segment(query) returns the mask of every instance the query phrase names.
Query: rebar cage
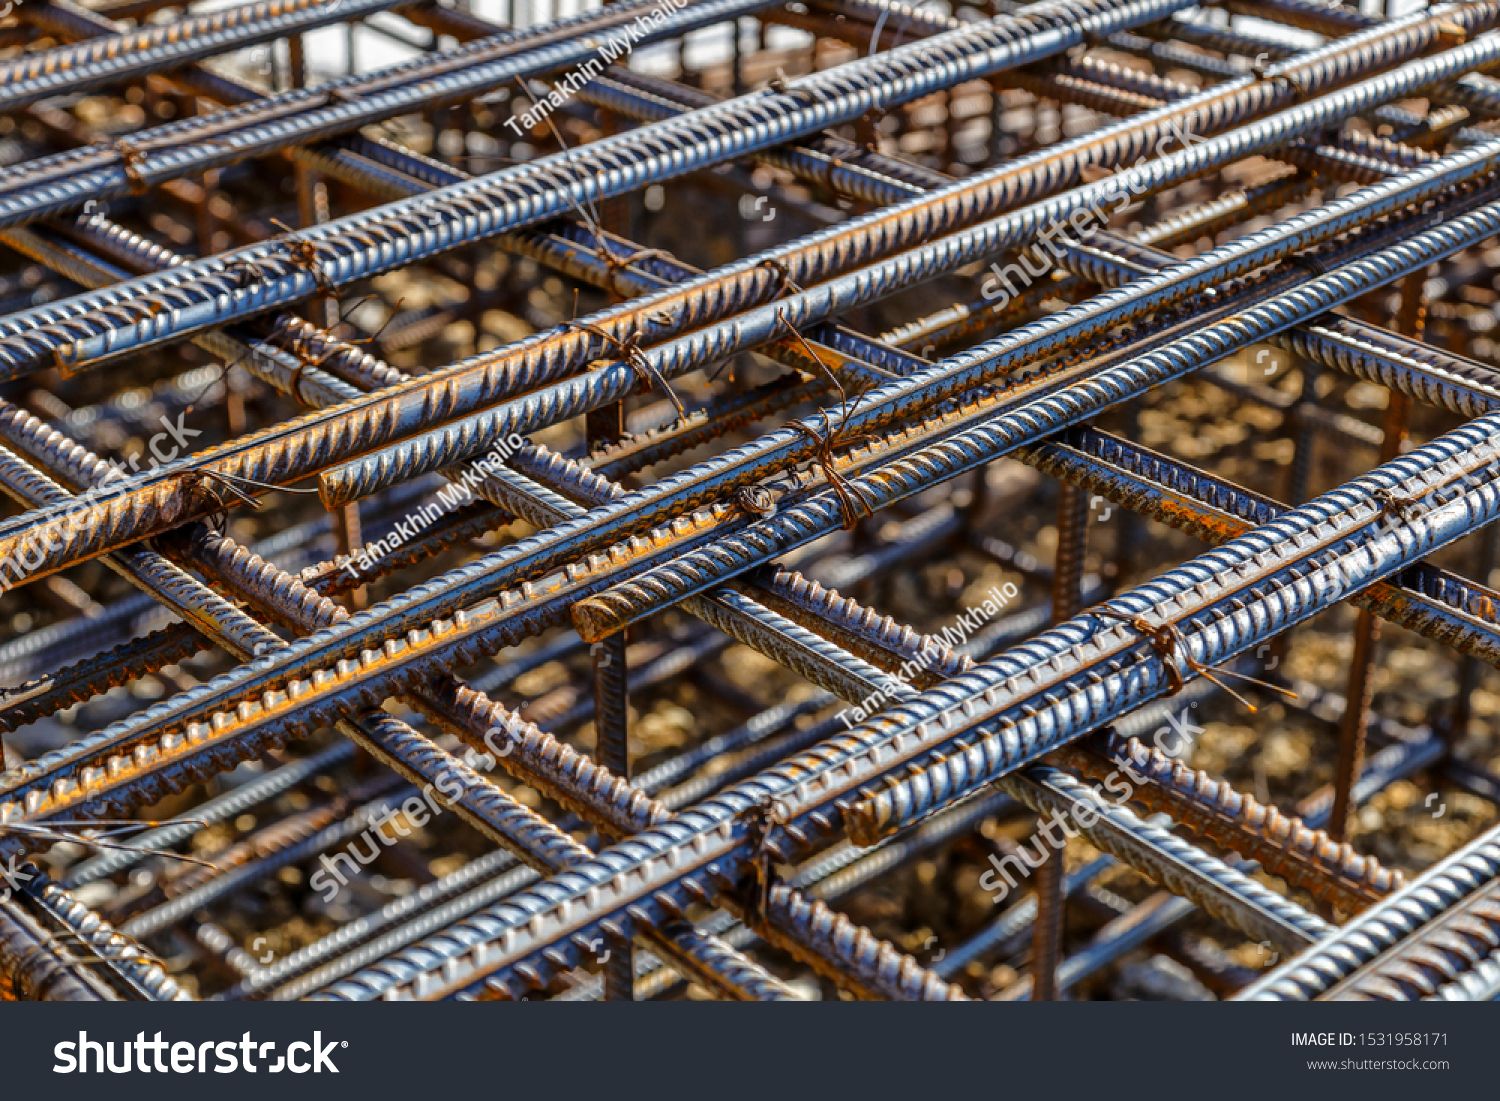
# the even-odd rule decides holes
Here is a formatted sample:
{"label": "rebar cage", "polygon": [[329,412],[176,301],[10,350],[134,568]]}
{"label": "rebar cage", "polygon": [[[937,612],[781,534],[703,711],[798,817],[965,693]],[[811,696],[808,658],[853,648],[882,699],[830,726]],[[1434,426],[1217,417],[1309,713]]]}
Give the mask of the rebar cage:
{"label": "rebar cage", "polygon": [[61,1000],[728,999],[1492,999],[1500,994],[1500,631],[1492,574],[1500,500],[1500,255],[1500,0],[1349,6],[1318,0],[934,0],[623,0],[603,6],[508,0],[270,0],[201,9],[173,0],[12,0],[0,18],[0,486],[13,505],[1,521],[0,997]]}

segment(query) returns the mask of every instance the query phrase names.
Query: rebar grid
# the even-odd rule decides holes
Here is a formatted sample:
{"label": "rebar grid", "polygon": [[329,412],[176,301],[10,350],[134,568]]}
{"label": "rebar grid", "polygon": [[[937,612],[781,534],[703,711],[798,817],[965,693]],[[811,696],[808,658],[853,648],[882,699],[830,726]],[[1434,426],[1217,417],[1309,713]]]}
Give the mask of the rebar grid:
{"label": "rebar grid", "polygon": [[156,0],[89,10],[71,0],[19,0],[6,22],[0,93],[0,488],[15,507],[0,521],[0,997],[73,1000],[742,999],[1003,1000],[1154,997],[1490,1000],[1500,994],[1500,597],[1491,586],[1500,502],[1500,81],[1500,0],[1458,0],[1370,15],[1323,0],[932,0],[626,0],[601,6],[512,0],[266,0],[205,14]]}

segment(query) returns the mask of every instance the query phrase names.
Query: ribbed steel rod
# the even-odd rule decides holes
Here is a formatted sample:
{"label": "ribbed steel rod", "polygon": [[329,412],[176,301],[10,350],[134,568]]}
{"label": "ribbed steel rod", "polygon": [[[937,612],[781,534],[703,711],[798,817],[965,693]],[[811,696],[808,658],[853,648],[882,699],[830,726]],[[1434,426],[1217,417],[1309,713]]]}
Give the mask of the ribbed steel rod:
{"label": "ribbed steel rod", "polygon": [[[1080,414],[1143,392],[1142,381],[1161,382],[1276,333],[1302,318],[1323,310],[1316,304],[1321,294],[1333,293],[1329,307],[1354,296],[1334,289],[1347,278],[1356,280],[1384,266],[1369,259],[1352,262],[1337,275],[1302,284],[1252,309],[1232,315],[1140,359],[1140,374],[1124,366],[1107,370],[1071,388],[1058,385],[1066,371],[1001,391],[1002,415],[979,402],[955,419],[955,427],[975,421],[999,436],[1014,422],[1024,434],[1036,434],[1040,422],[1055,430],[1079,419]],[[799,501],[769,520],[744,520],[730,526],[735,532],[600,596],[578,603],[573,618],[586,638],[599,639],[673,602],[843,525],[846,515],[845,495],[852,492],[864,508],[875,509],[932,481],[936,468],[915,484],[890,477],[888,468],[878,475],[870,474],[847,480],[850,488]],[[880,423],[874,417],[878,390],[867,404],[847,418],[845,432]],[[1491,207],[1488,214],[1477,213],[1473,230],[1478,240],[1494,231],[1494,218],[1500,209]],[[1028,326],[989,346],[982,345],[960,360],[981,361],[987,347],[1005,347],[1033,327]],[[883,444],[898,454],[921,438],[909,442]],[[1026,413],[1024,402],[1032,393],[1045,394]],[[889,388],[915,388],[923,375]],[[947,455],[938,464],[953,468],[959,460]],[[1437,238],[1426,234],[1410,239],[1437,244]],[[1398,248],[1382,254],[1392,260],[1402,251]],[[1048,409],[1046,422],[1034,419],[1042,409]],[[1067,311],[1035,326],[1054,324]],[[1403,274],[1398,267],[1381,282]],[[981,456],[966,456],[969,465]]]}
{"label": "ribbed steel rod", "polygon": [[[380,432],[390,431],[394,426],[387,418],[376,421],[362,418],[361,434],[351,436],[343,431],[336,436],[329,433],[330,423],[318,417],[306,419],[290,433],[279,432],[264,439],[268,452],[274,444],[275,450],[261,456],[259,461],[251,461],[245,453],[245,444],[238,445],[221,458],[212,454],[193,461],[196,467],[213,462],[213,468],[233,476],[260,481],[286,480],[291,468],[309,472],[308,458],[315,464],[331,462],[333,457],[327,453],[327,447],[369,446],[376,441],[368,439],[368,433],[381,424]],[[109,520],[90,531],[98,533],[89,541],[126,535],[120,524],[135,526],[147,515],[166,522],[194,511],[193,503],[183,500],[177,471],[169,469],[155,476],[151,486],[123,495]],[[1218,147],[1210,142],[1161,161],[1152,162],[1142,181],[1160,186],[1169,178],[1162,175],[1162,165],[1172,163],[1176,172],[1200,171],[1208,158],[1200,160],[1206,150],[1214,151],[1222,159],[1250,151],[1243,141],[1237,136]],[[1034,232],[1043,224],[1043,219],[1053,217],[1118,192],[1113,186],[1094,185],[1069,192],[1065,206],[1055,209],[1045,205],[1029,210],[1027,219],[1005,223],[1020,229],[1029,225],[1029,232]],[[781,324],[777,311],[785,311],[788,318],[804,315],[811,305],[824,312],[845,305],[818,294],[816,303],[809,303],[807,295],[792,296],[785,305],[765,308],[759,312],[764,321],[755,328],[765,332],[773,331],[769,326]],[[608,376],[618,387],[633,387],[639,384],[635,372],[621,365],[612,373],[596,373],[590,385],[589,401],[596,402],[614,400],[620,391],[600,390],[599,383]],[[464,454],[449,447],[438,451],[404,452],[401,470],[412,474],[412,457],[418,454],[434,468],[450,464],[462,458]],[[483,433],[465,432],[453,438],[465,442],[469,454],[480,440],[504,437],[503,431],[495,435],[492,430],[499,426],[491,416],[485,423]],[[1397,85],[1390,79],[1378,78],[1364,86],[1363,96],[1373,95],[1378,102],[1397,93]],[[1405,81],[1421,83],[1436,78],[1437,73],[1427,61],[1403,70]],[[1482,39],[1466,47],[1439,56],[1462,67],[1472,63],[1471,55],[1464,53],[1478,47],[1481,55],[1486,49]],[[1323,112],[1332,111],[1336,114],[1356,108],[1347,98],[1336,95],[1321,102]],[[775,277],[762,264],[751,266],[745,275],[756,276],[764,291],[773,289]],[[445,404],[450,408],[462,409],[462,403],[479,396],[450,388]],[[49,540],[56,534],[57,522],[32,524],[34,539]],[[1278,137],[1285,137],[1289,119],[1282,119],[1278,124],[1265,130],[1262,140],[1273,141]],[[1295,109],[1288,115],[1295,115],[1303,126],[1313,126],[1321,115],[1318,111],[1307,112]],[[922,205],[932,205],[946,201],[947,192],[919,200]],[[149,512],[128,507],[133,501],[144,505],[150,501]],[[76,544],[80,541],[76,531],[72,540],[63,540],[60,545],[66,551],[70,542]],[[300,441],[297,453],[291,456],[286,451],[295,440]],[[28,576],[36,576],[45,571],[45,559]],[[13,537],[0,538],[0,550],[13,543]],[[413,412],[427,408],[425,402],[415,406],[407,405]],[[381,398],[389,406],[393,402],[401,404],[400,398]],[[44,559],[59,557],[70,560],[71,554],[47,555]],[[978,240],[994,244],[993,237],[982,235]],[[277,461],[269,467],[264,460],[274,456]],[[910,274],[902,264],[903,278],[910,279]],[[696,344],[689,340],[686,351],[692,351]],[[806,440],[798,435],[803,449],[808,446]],[[176,272],[186,273],[190,266],[185,265]],[[951,263],[954,257],[945,252],[946,259]],[[789,309],[794,304],[801,308],[794,312]],[[802,273],[789,271],[794,279]],[[812,250],[814,256],[822,254],[820,250]],[[966,181],[966,188],[974,186]]]}
{"label": "ribbed steel rod", "polygon": [[[1461,226],[1461,220],[1447,223],[1440,230],[1429,231],[1429,234],[1420,236],[1411,240],[1407,245],[1413,245],[1422,241],[1424,236],[1432,238],[1434,242],[1445,239],[1450,231],[1457,229]],[[289,700],[284,703],[280,702],[267,713],[267,717],[280,711],[285,707],[285,703],[293,702]],[[480,621],[476,620],[471,620],[472,626],[476,627],[481,625]],[[1333,277],[1327,277],[1320,282],[1329,282]],[[152,709],[159,715],[163,709]],[[1318,283],[1312,283],[1308,287],[1315,287]],[[367,671],[374,671],[371,667],[367,666]],[[101,739],[96,738],[94,741],[98,743]],[[234,729],[232,726],[227,729]],[[1303,301],[1308,301],[1308,299],[1303,299]],[[151,717],[156,718],[156,714]],[[102,740],[107,741],[107,738]]]}
{"label": "ribbed steel rod", "polygon": [[359,19],[413,0],[256,0],[250,3],[187,18],[165,25],[125,31],[113,37],[72,46],[55,47],[41,54],[22,55],[0,63],[0,110],[12,111],[50,96],[90,91],[217,54],[236,50],[348,19]]}
{"label": "ribbed steel rod", "polygon": [[[666,379],[778,336],[785,326],[807,325],[892,293],[895,289],[944,274],[1026,243],[1049,228],[1065,225],[1070,214],[1112,203],[1136,191],[1150,192],[1263,149],[1398,94],[1393,88],[1404,83],[1416,88],[1429,81],[1435,61],[1459,62],[1456,51],[1448,51],[1245,126],[1229,134],[1129,167],[1104,180],[1076,188],[980,226],[807,290],[741,313],[731,325],[713,326],[642,353],[650,370]],[[528,431],[530,419],[511,406],[502,406],[381,451],[321,477],[325,504],[342,504],[392,481],[462,461],[508,430]],[[635,367],[623,363],[591,376],[592,394],[576,380],[542,389],[530,398],[581,412],[614,399],[616,388],[639,385]],[[1238,241],[1188,262],[1208,268],[1224,258],[1254,255],[1263,263],[1317,220],[1311,215],[1270,228],[1267,240],[1253,234],[1262,254]],[[1052,347],[1066,346],[1090,332],[1086,325],[1068,328],[1075,318],[1064,313],[1049,328],[1066,332]],[[1087,304],[1095,319],[1105,313],[1116,325],[1136,314],[1122,307],[1112,312],[1105,296]],[[1482,173],[1492,166],[1492,146],[1457,154]],[[869,419],[883,406],[889,391],[877,388],[862,402],[859,417]],[[1485,35],[1464,47],[1483,54],[1500,53],[1500,40]],[[947,188],[913,202],[933,205],[952,190]],[[1167,300],[1188,291],[1169,280],[1170,294],[1154,291]],[[1379,210],[1378,185],[1361,196]],[[1226,264],[1218,279],[1249,268]],[[1399,177],[1398,191],[1414,182],[1416,172]],[[783,277],[804,286],[793,268]],[[1215,285],[1211,279],[1195,283],[1191,290]],[[956,367],[945,363],[934,370],[951,373]],[[891,221],[903,207],[895,207],[884,218]],[[1303,237],[1302,248],[1318,238]],[[987,345],[969,354],[976,359]],[[1459,167],[1452,158],[1440,163]]]}
{"label": "ribbed steel rod", "polygon": [[1434,920],[1449,906],[1487,888],[1500,872],[1500,837],[1493,827],[1427,870],[1402,889],[1342,927],[1336,933],[1293,958],[1237,995],[1237,1000],[1310,1000],[1318,997],[1393,946]]}
{"label": "ribbed steel rod", "polygon": [[793,434],[791,435],[795,435],[797,434]]}
{"label": "ribbed steel rod", "polygon": [[[1438,546],[1493,519],[1488,447],[1480,443],[1491,422],[1482,418],[1347,485],[1220,546],[1201,560],[1218,564],[1223,578],[1246,577],[1216,586],[1194,585],[1191,568],[1169,571],[1146,588],[1158,597],[1151,606],[1134,600],[1113,603],[1104,614],[1095,608],[1075,622],[1078,628],[1036,647],[1035,654],[1066,653],[1070,662],[1111,653],[1114,645],[1095,650],[1105,638],[1117,641],[1157,618],[1172,626],[1173,650],[1164,647],[1147,674],[1128,664],[1096,681],[1110,683],[1118,675],[1124,694],[1103,706],[1091,704],[1086,723],[1095,725],[1139,691],[1164,691],[1180,677],[1188,680],[1238,652],[1410,563],[1406,556],[1425,538]],[[1054,727],[1049,720],[1024,719],[1024,735],[1005,723],[1004,732],[982,734],[972,745],[949,745],[934,765],[862,802],[857,815],[869,828],[879,829],[942,803],[951,782],[958,793],[985,778],[995,778],[1057,739],[1070,740],[1080,734],[1078,717]],[[889,738],[913,721],[918,743],[944,742],[995,715],[988,705],[966,709],[961,701],[978,689],[986,700],[1001,700],[1000,683],[1025,684],[1022,668],[1005,663],[961,688],[955,684],[952,697],[935,689],[948,703],[912,710],[881,731]],[[1427,512],[1412,521],[1392,522],[1377,491],[1416,476],[1418,501],[1438,491]],[[1255,595],[1267,603],[1214,611],[1211,595],[1215,588]],[[1304,543],[1274,554],[1264,546],[1264,536],[1273,531]],[[1351,555],[1365,557],[1359,569],[1352,568]],[[1125,616],[1125,625],[1115,625],[1112,615]],[[1424,452],[1433,465],[1413,460]],[[1397,534],[1412,540],[1399,549]],[[1464,450],[1473,443],[1480,449],[1471,456]]]}
{"label": "ribbed steel rod", "polygon": [[[363,723],[340,723],[344,732],[410,778],[430,783],[461,781],[458,809],[484,832],[553,870],[588,853],[539,817],[520,807],[472,770],[394,719],[381,715]],[[304,589],[298,582],[220,537],[206,537],[201,531],[191,544],[201,566],[282,618],[307,628],[348,614]],[[667,949],[727,994],[749,996],[785,996],[779,985],[748,961],[730,959],[727,947],[703,943],[691,930],[681,930]],[[233,643],[242,656],[279,647],[282,641],[227,605],[207,622],[220,634],[234,624],[245,624],[245,640]],[[76,446],[45,451],[72,465],[74,477],[82,482],[101,477],[103,463]],[[444,704],[443,717],[467,708],[476,714],[496,711],[482,696],[469,692],[466,700]],[[162,911],[153,929],[169,923],[198,907],[197,898]],[[471,730],[475,741],[488,746],[486,735],[495,720],[488,717]],[[304,843],[313,851],[333,841],[320,835]],[[203,888],[214,893],[233,887],[233,882],[220,881]],[[305,395],[317,380],[307,377],[297,391]],[[353,827],[350,821],[331,828],[346,831]],[[196,612],[194,602],[183,606]]]}
{"label": "ribbed steel rod", "polygon": [[[829,743],[814,755],[789,763],[698,807],[690,828],[663,826],[638,835],[631,849],[563,891],[525,893],[496,911],[478,941],[452,944],[455,958],[465,958],[469,975],[495,976],[522,958],[536,966],[541,947],[571,952],[549,934],[552,921],[562,919],[575,931],[630,897],[640,907],[693,877],[708,860],[721,870],[732,856],[746,852],[744,809],[771,794],[784,801],[787,843],[794,844],[804,829],[823,830],[833,801],[928,747],[949,743],[967,726],[982,722],[1000,710],[995,703],[963,706],[964,693],[980,687],[982,700],[1003,675],[1019,686],[1022,672],[1065,659],[1086,668],[1118,649],[1117,672],[1090,675],[1065,724],[1052,733],[1056,703],[1024,715],[1013,709],[1005,739],[995,738],[996,757],[977,756],[972,770],[966,753],[946,759],[966,791],[1166,690],[1170,682],[1164,659],[1129,626],[1088,615],[1035,639],[1027,648],[1028,663],[1000,658],[892,710],[865,734]],[[1175,623],[1183,638],[1180,651],[1205,668],[1273,633],[1336,595],[1399,569],[1411,556],[1491,519],[1500,509],[1500,496],[1486,480],[1466,485],[1461,475],[1498,459],[1485,440],[1488,424],[1484,420],[1413,452],[1383,469],[1212,552],[1201,563],[1171,571],[1139,592],[1112,601],[1122,614]],[[1340,528],[1346,553],[1328,564],[1311,557],[1316,569],[1290,572],[1267,587],[1259,605],[1237,593],[1235,607],[1203,631],[1193,628],[1187,594],[1201,588],[1211,593],[1229,579],[1302,543],[1302,530],[1338,550]],[[1355,539],[1348,538],[1385,516],[1370,491],[1379,487],[1417,499],[1448,484],[1451,498],[1399,527],[1402,537]],[[415,977],[406,988],[429,996],[439,986],[466,985],[448,963],[442,979]],[[482,964],[466,952],[470,945],[494,943]],[[622,859],[642,873],[627,879],[619,875]],[[570,897],[586,885],[594,892],[588,902]],[[670,871],[654,856],[672,851]]]}
{"label": "ribbed steel rod", "polygon": [[[73,368],[316,295],[324,284],[337,286],[567,212],[577,203],[619,195],[650,179],[665,178],[702,167],[690,150],[709,149],[715,164],[860,116],[873,108],[907,102],[937,88],[1063,51],[1081,42],[1088,33],[1137,24],[1189,6],[1187,0],[1134,0],[1122,5],[1093,0],[1048,0],[1019,17],[1004,17],[793,81],[786,92],[743,97],[568,152],[307,229],[296,235],[316,250],[310,264],[291,258],[279,241],[194,262],[171,274],[138,278],[106,294],[81,295],[66,306],[74,317],[124,301],[152,302],[158,292],[168,299],[150,322],[103,326],[89,334],[39,324],[38,310],[16,315],[0,329],[16,335],[0,338],[0,370],[9,375],[40,367],[57,353]],[[668,18],[676,32],[752,11],[769,0],[706,0]],[[572,55],[548,60],[552,69],[586,58],[592,49],[575,42]],[[1421,40],[1422,29],[1402,27],[1388,33]],[[1496,13],[1472,11],[1480,26]]]}
{"label": "ribbed steel rod", "polygon": [[[206,88],[218,98],[241,105],[218,113],[191,117],[156,128],[127,144],[128,158],[113,149],[72,151],[27,166],[0,201],[0,224],[16,225],[84,205],[88,200],[118,195],[191,173],[232,163],[255,153],[282,149],[290,139],[304,145],[392,117],[433,102],[460,101],[511,79],[560,70],[589,61],[599,49],[592,35],[610,33],[654,10],[650,0],[634,0],[524,31],[506,33],[372,73],[244,102],[241,84],[221,78]],[[663,23],[648,22],[637,28],[647,42],[752,11],[769,0],[708,0],[669,14]],[[94,33],[100,20],[60,2],[26,14],[41,21],[58,19],[66,30]],[[244,251],[242,262],[252,264],[273,249],[263,245]]]}

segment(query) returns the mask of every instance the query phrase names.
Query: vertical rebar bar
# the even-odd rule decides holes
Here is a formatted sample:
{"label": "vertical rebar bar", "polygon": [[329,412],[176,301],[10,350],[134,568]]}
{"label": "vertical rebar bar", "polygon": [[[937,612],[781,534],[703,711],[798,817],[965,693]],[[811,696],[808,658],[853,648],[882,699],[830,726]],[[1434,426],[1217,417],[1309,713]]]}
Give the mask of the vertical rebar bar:
{"label": "vertical rebar bar", "polygon": [[[1363,767],[1373,692],[1374,661],[1379,642],[1379,621],[1367,607],[1357,612],[1351,663],[1345,691],[1345,713],[1341,716],[1334,784],[1334,799],[1327,832],[1337,841],[1348,839],[1355,796],[1355,782]],[[1395,330],[1409,336],[1421,337],[1426,313],[1426,271],[1418,271],[1401,280]],[[1411,399],[1394,389],[1388,392],[1380,459],[1385,463],[1400,454],[1406,439]]]}

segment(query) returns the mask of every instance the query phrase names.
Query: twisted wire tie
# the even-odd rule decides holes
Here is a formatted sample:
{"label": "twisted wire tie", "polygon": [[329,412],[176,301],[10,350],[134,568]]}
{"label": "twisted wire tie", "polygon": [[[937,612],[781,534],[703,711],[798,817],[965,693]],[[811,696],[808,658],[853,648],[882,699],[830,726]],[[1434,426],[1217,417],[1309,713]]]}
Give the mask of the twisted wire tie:
{"label": "twisted wire tie", "polygon": [[852,529],[861,519],[873,516],[874,510],[863,496],[861,488],[847,479],[835,466],[834,447],[840,442],[840,429],[835,429],[826,410],[819,410],[823,424],[822,431],[801,421],[793,422],[792,427],[810,438],[815,449],[811,464],[818,467],[825,481],[834,492],[838,501],[844,529]]}
{"label": "twisted wire tie", "polygon": [[[781,324],[787,325],[808,356],[828,377],[830,381],[841,394],[845,393],[843,388],[832,375],[831,371],[813,349],[802,333],[778,312],[778,330]],[[757,262],[757,267],[764,266],[771,270],[778,276],[780,285],[777,290],[778,296],[789,289],[801,294],[805,289],[792,279],[785,263],[776,258],[768,258]],[[866,369],[883,377],[893,379],[900,376],[871,362],[864,362]],[[928,344],[928,351],[934,346]],[[731,371],[731,382],[734,377]]]}
{"label": "twisted wire tie", "polygon": [[782,295],[789,289],[797,293],[802,293],[803,289],[791,276],[788,266],[782,259],[775,257],[767,257],[757,262],[756,267],[765,267],[778,277],[779,285],[776,292],[777,297]]}
{"label": "twisted wire tie", "polygon": [[1420,513],[1416,511],[1420,503],[1420,498],[1416,496],[1401,496],[1384,487],[1377,487],[1371,491],[1371,495],[1379,502],[1382,517],[1394,515],[1399,519],[1409,521],[1415,519]]}
{"label": "twisted wire tie", "polygon": [[254,260],[243,257],[236,257],[224,265],[224,273],[233,275],[236,283],[236,289],[244,289],[266,277],[261,267],[263,260]]}
{"label": "twisted wire tie", "polygon": [[126,176],[129,189],[134,194],[144,194],[149,188],[149,184],[142,171],[141,164],[145,156],[145,152],[122,138],[115,138],[109,144],[109,149],[119,157],[122,170]]}
{"label": "twisted wire tie", "polygon": [[[127,948],[117,940],[113,946],[123,950],[117,955],[106,957],[93,952],[94,944],[85,934],[70,929],[51,933],[48,940],[65,949],[70,965],[81,967],[105,967],[117,964],[133,963],[149,966],[160,963],[141,948]],[[78,955],[79,950],[88,950],[91,954],[87,956]],[[122,935],[116,931],[109,939],[113,939]]]}
{"label": "twisted wire tie", "polygon": [[249,487],[305,494],[318,492],[315,488],[299,489],[277,485],[209,469],[194,469],[186,472],[181,479],[184,493],[191,497],[201,490],[219,507],[209,518],[210,525],[221,533],[227,520],[227,512],[230,501],[222,494],[227,493],[252,509],[259,510],[259,501],[243,487]]}
{"label": "twisted wire tie", "polygon": [[65,378],[74,376],[86,366],[84,362],[79,359],[77,341],[72,341],[55,346],[50,350],[54,369]]}
{"label": "twisted wire tie", "polygon": [[640,346],[641,333],[637,329],[622,340],[596,324],[584,321],[571,320],[563,323],[565,328],[586,332],[596,337],[614,349],[624,363],[632,369],[646,390],[659,389],[666,394],[673,405],[679,422],[686,420],[688,415],[685,406],[664,375],[653,365]]}
{"label": "twisted wire tie", "polygon": [[[304,373],[308,367],[321,368],[337,351],[334,345],[339,339],[332,330],[340,324],[345,324],[353,311],[372,299],[374,295],[366,295],[340,311],[338,321],[328,327],[308,326],[311,331],[297,331],[288,339],[286,350],[299,362],[289,377],[288,394],[307,405],[315,404],[300,392]],[[353,345],[372,345],[377,342],[399,311],[404,298],[398,298],[379,327],[373,333],[349,339],[346,343]],[[321,336],[326,344],[320,356],[311,350],[312,341]]]}
{"label": "twisted wire tie", "polygon": [[786,824],[785,807],[776,796],[766,795],[745,809],[742,816],[747,828],[747,838],[752,850],[751,865],[756,882],[757,892],[753,905],[756,914],[764,921],[767,916],[770,895],[775,879],[770,840],[773,830]]}
{"label": "twisted wire tie", "polygon": [[332,346],[326,347],[322,355],[315,358],[312,354],[305,349],[304,342],[311,338],[306,335],[299,335],[293,339],[292,344],[288,349],[297,362],[288,380],[288,393],[293,399],[308,405],[313,404],[302,392],[301,387],[305,370],[311,366],[321,368],[333,352]]}
{"label": "twisted wire tie", "polygon": [[[289,378],[286,392],[293,398],[309,405],[314,404],[301,393],[304,370],[309,366],[321,367],[334,350],[330,347],[316,362],[310,362],[310,355],[304,342],[311,339],[301,333],[291,337],[285,350],[298,361]],[[198,402],[216,385],[224,383],[228,391],[228,379],[234,368],[262,353],[262,349],[276,347],[269,341],[263,341],[256,345],[247,345],[245,351],[233,361],[222,365],[216,375],[205,384],[193,397],[186,408],[191,412]],[[231,263],[226,269],[235,271],[238,282],[240,270],[253,270],[254,262],[238,260]],[[330,338],[331,334],[324,330],[315,330]]]}
{"label": "twisted wire tie", "polygon": [[777,510],[775,498],[769,490],[759,485],[742,486],[735,495],[736,504],[747,513],[755,517],[764,518],[774,515]]}
{"label": "twisted wire tie", "polygon": [[277,242],[284,250],[291,263],[311,276],[317,286],[319,299],[330,299],[337,303],[337,292],[327,273],[322,269],[317,252],[317,246],[278,220],[272,218],[272,224],[283,230],[284,235]]}
{"label": "twisted wire tie", "polygon": [[[821,431],[799,420],[792,422],[791,427],[809,437],[814,447],[811,465],[817,467],[838,500],[843,528],[852,530],[862,518],[873,516],[875,510],[864,497],[862,488],[845,477],[836,467],[834,451],[838,445],[873,439],[868,433],[849,434],[846,430],[851,410],[843,385],[817,354],[795,325],[778,309],[776,313],[776,333],[784,324],[815,366],[823,371],[830,383],[841,396],[841,414],[836,428],[826,408],[818,410],[822,425]],[[783,269],[779,269],[786,284],[796,287]]]}
{"label": "twisted wire tie", "polygon": [[628,254],[619,255],[605,247],[602,240],[592,251],[609,269],[612,274],[621,270],[629,270],[637,263],[643,260],[668,258],[667,252],[659,248],[638,247]]}
{"label": "twisted wire tie", "polygon": [[217,506],[205,519],[209,527],[222,534],[227,526],[229,501],[221,494],[224,489],[254,509],[259,507],[255,498],[236,486],[224,476],[215,471],[195,469],[187,472],[182,479],[183,493],[192,499],[201,492]]}
{"label": "twisted wire tie", "polygon": [[1205,678],[1227,693],[1253,714],[1259,712],[1257,706],[1220,679],[1221,675],[1261,686],[1291,699],[1297,699],[1297,693],[1290,689],[1220,665],[1207,665],[1192,657],[1179,627],[1172,621],[1154,626],[1142,616],[1123,613],[1107,607],[1099,607],[1090,612],[1094,617],[1113,619],[1126,624],[1146,638],[1161,660],[1168,677],[1167,695],[1177,695],[1184,686],[1184,676],[1177,660],[1182,659],[1191,671]]}
{"label": "twisted wire tie", "polygon": [[[212,861],[166,849],[149,848],[117,843],[105,838],[158,828],[166,824],[192,823],[207,828],[208,822],[198,818],[175,818],[170,821],[102,818],[73,820],[59,819],[42,822],[11,822],[0,824],[0,834],[11,832],[58,842],[72,843],[88,848],[115,850],[166,858],[203,866],[217,872],[224,870]],[[79,832],[85,830],[98,832]]]}
{"label": "twisted wire tie", "polygon": [[1456,21],[1444,20],[1436,25],[1435,30],[1438,41],[1446,48],[1452,48],[1466,44],[1469,39],[1468,31]]}
{"label": "twisted wire tie", "polygon": [[1272,75],[1268,72],[1272,59],[1263,55],[1252,60],[1249,71],[1258,81],[1266,82],[1283,87],[1288,87],[1297,92],[1305,92],[1307,88],[1306,82],[1300,74],[1290,71]]}

